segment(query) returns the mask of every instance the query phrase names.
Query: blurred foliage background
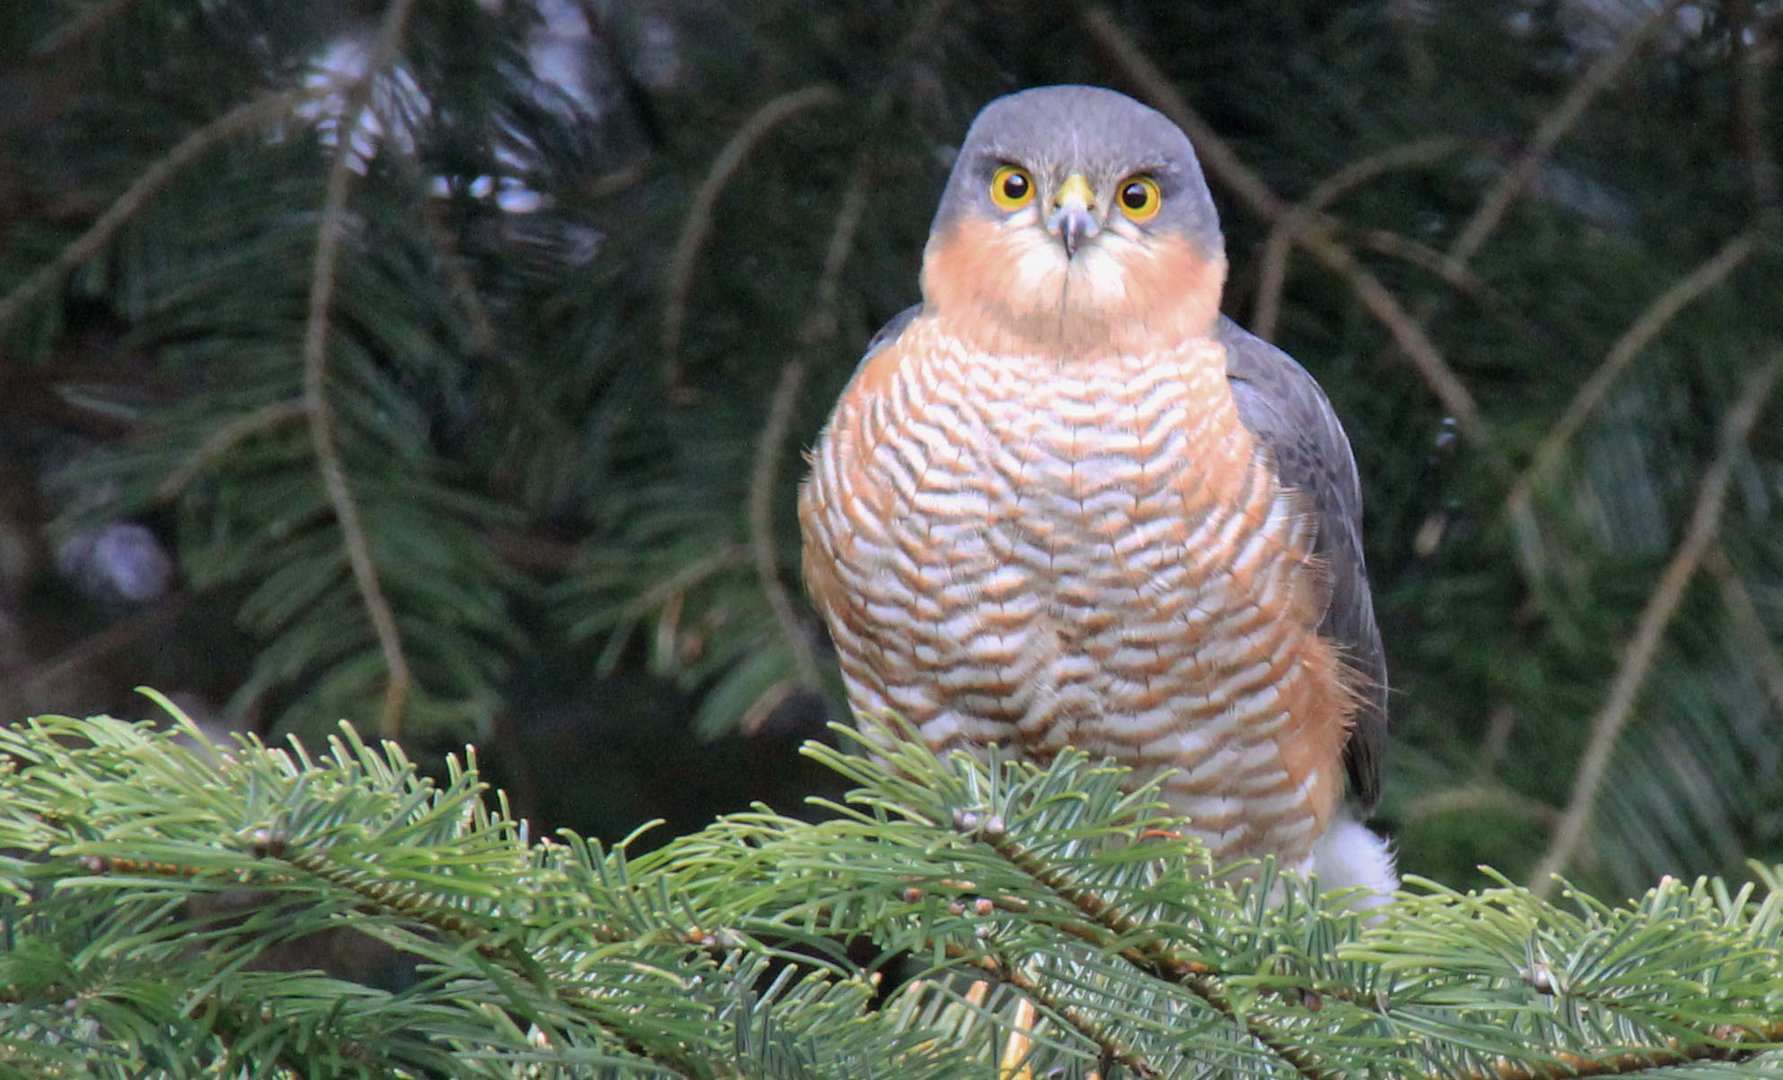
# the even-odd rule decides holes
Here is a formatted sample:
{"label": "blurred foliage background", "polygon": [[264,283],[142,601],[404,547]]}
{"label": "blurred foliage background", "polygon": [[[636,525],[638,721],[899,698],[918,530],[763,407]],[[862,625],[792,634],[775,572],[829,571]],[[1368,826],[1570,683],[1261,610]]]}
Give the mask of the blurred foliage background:
{"label": "blurred foliage background", "polygon": [[1367,548],[1396,689],[1384,829],[1398,837],[1403,868],[1463,886],[1483,862],[1525,879],[1559,868],[1611,892],[1783,855],[1783,405],[1771,401],[1783,348],[1778,208],[1778,2],[966,2],[938,0],[395,0],[22,0],[0,9],[0,713],[151,711],[129,688],[152,683],[222,728],[313,736],[348,715],[425,755],[471,742],[533,822],[614,839],[657,817],[662,838],[761,797],[786,810],[826,781],[795,750],[840,711],[827,643],[801,592],[794,496],[808,446],[874,328],[916,298],[920,251],[953,148],[984,101],[1027,85],[1072,81],[1114,86],[1166,110],[1195,137],[1226,223],[1232,267],[1225,310],[1296,355],[1327,387],[1352,436],[1367,492]]}

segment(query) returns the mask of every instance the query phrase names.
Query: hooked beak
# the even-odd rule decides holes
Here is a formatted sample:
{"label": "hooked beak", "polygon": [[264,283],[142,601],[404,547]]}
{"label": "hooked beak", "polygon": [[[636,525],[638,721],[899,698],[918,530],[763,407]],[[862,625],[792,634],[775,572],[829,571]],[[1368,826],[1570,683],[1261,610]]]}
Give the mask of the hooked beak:
{"label": "hooked beak", "polygon": [[1079,173],[1073,173],[1062,184],[1053,199],[1053,209],[1047,219],[1047,230],[1061,240],[1068,258],[1073,257],[1080,246],[1099,232],[1100,224],[1094,214],[1094,194],[1087,180]]}

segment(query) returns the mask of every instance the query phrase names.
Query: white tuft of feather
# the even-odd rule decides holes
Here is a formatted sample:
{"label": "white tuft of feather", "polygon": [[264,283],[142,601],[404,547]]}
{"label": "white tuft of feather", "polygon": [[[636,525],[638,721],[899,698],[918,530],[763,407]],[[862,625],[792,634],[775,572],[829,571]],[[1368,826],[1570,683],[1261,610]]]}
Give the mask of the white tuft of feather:
{"label": "white tuft of feather", "polygon": [[1389,903],[1399,883],[1394,856],[1387,841],[1361,824],[1347,818],[1336,821],[1317,842],[1309,859],[1308,870],[1317,876],[1323,891],[1363,887],[1370,891],[1352,901],[1351,906],[1357,911],[1372,911]]}

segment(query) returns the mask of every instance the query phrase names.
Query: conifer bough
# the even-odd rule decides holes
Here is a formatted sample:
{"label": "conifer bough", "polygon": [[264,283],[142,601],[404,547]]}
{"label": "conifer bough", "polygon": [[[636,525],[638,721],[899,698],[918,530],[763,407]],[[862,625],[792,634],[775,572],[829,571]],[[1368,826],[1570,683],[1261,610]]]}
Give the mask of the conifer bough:
{"label": "conifer bough", "polygon": [[[1754,884],[1667,881],[1619,907],[1570,891],[1551,904],[1510,883],[1464,893],[1416,879],[1372,926],[1334,895],[1260,867],[1255,881],[1233,887],[1214,880],[1203,850],[1160,810],[1151,787],[1123,792],[1124,771],[1070,751],[1048,766],[935,756],[904,741],[883,760],[815,744],[807,751],[859,786],[814,824],[758,807],[636,858],[568,834],[535,839],[478,777],[473,753],[436,780],[421,776],[394,744],[368,745],[348,726],[320,752],[253,741],[214,747],[172,708],[171,727],[46,716],[0,733],[0,1076],[120,1076],[1159,1077],[1783,1076],[1783,869],[1754,867]],[[345,932],[359,936],[349,951],[395,957],[394,977],[352,979],[291,961],[292,948]]]}

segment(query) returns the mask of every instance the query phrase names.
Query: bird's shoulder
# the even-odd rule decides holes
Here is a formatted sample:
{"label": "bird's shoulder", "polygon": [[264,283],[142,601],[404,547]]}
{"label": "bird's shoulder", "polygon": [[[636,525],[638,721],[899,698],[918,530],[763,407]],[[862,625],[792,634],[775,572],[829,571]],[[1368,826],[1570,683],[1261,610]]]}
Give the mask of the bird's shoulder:
{"label": "bird's shoulder", "polygon": [[[896,397],[895,388],[909,350],[910,328],[923,313],[920,303],[901,311],[873,335],[817,439],[809,457],[823,475],[827,466],[845,475],[863,467],[883,443],[892,421],[880,405]],[[806,484],[802,498],[817,498],[819,493],[815,485]],[[859,492],[876,492],[883,486],[864,483],[857,485]]]}
{"label": "bird's shoulder", "polygon": [[924,314],[923,304],[917,303],[901,311],[878,330],[869,341],[842,396],[838,417],[849,411],[850,404],[857,405],[887,392],[911,349],[912,328]]}
{"label": "bird's shoulder", "polygon": [[1226,351],[1228,379],[1244,425],[1269,449],[1282,480],[1316,498],[1319,511],[1346,518],[1359,525],[1361,506],[1360,481],[1350,444],[1333,407],[1320,385],[1306,369],[1279,348],[1249,333],[1224,315],[1218,324],[1218,340]]}
{"label": "bird's shoulder", "polygon": [[894,316],[872,336],[859,363],[864,367],[879,353],[888,347],[894,345],[923,312],[923,304],[917,303],[909,306]]}

